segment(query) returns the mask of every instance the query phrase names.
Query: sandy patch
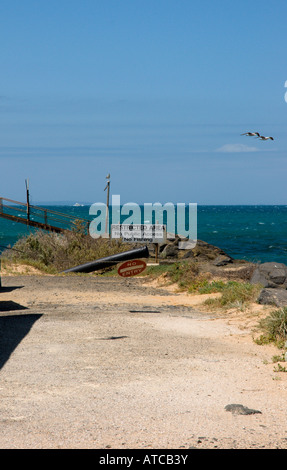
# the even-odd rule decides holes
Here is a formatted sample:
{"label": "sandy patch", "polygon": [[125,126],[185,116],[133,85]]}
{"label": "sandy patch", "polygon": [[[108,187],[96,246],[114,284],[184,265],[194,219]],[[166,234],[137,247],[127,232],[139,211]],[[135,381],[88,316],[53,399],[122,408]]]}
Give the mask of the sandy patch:
{"label": "sandy patch", "polygon": [[40,270],[32,266],[25,265],[20,264],[12,263],[11,264],[6,262],[4,264],[2,261],[1,268],[1,274],[4,276],[9,276],[21,274],[28,275],[38,275],[38,276],[43,274]]}
{"label": "sandy patch", "polygon": [[[252,329],[260,315],[268,310],[256,304],[245,311],[210,312],[197,307],[206,297],[172,291],[169,286],[153,286],[142,278],[128,280],[95,276],[67,276],[7,275],[3,274],[0,292],[1,369],[0,396],[0,448],[78,448],[125,449],[254,448],[287,448],[286,408],[287,390],[287,374],[275,372],[271,357],[279,351],[273,346],[257,346],[252,339]],[[242,416],[226,411],[225,406],[233,403],[260,410],[260,414]]]}

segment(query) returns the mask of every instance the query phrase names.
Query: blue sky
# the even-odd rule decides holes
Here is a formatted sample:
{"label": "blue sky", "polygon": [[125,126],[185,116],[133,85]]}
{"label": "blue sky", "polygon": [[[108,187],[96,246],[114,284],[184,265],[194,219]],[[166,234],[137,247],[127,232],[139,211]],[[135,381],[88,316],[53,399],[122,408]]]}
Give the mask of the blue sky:
{"label": "blue sky", "polygon": [[[287,73],[286,29],[287,5],[285,0],[265,1],[157,0],[1,0],[0,7],[0,176],[1,196],[25,202],[25,179],[29,178],[31,201],[105,202],[106,174],[111,173],[111,194],[120,194],[122,202],[180,202],[204,204],[287,204],[286,178],[287,172],[287,104],[285,100]],[[247,131],[257,131],[264,135],[273,136],[275,140],[263,142],[240,134]]]}

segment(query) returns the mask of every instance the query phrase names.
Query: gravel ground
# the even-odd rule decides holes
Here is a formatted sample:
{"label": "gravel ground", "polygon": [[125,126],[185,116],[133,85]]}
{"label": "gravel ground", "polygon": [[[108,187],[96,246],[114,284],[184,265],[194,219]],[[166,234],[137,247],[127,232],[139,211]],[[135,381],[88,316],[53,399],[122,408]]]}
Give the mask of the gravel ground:
{"label": "gravel ground", "polygon": [[[194,297],[147,284],[145,278],[132,278],[126,279],[87,275],[52,276],[42,275],[3,275],[0,290],[0,421],[0,449],[212,449],[287,448],[286,394],[287,386],[286,374],[275,372],[271,357],[279,351],[272,346],[258,346],[253,342],[249,319],[241,314],[226,316],[200,311],[194,304]],[[240,414],[243,409],[254,412]],[[244,407],[230,407],[234,403]]]}

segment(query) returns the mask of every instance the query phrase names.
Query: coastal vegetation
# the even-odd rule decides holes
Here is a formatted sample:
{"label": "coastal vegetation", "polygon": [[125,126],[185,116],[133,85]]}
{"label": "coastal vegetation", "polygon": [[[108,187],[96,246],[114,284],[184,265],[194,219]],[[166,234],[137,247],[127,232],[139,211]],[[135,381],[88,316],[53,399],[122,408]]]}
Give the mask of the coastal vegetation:
{"label": "coastal vegetation", "polygon": [[107,240],[102,238],[94,239],[85,233],[84,227],[79,222],[72,231],[67,231],[61,234],[50,232],[38,231],[22,238],[18,240],[11,250],[6,250],[2,256],[2,262],[13,262],[25,264],[38,268],[40,270],[50,274],[57,273],[69,268],[121,252],[126,251],[131,247],[118,240]]}
{"label": "coastal vegetation", "polygon": [[167,282],[174,283],[178,285],[179,290],[185,291],[189,293],[207,294],[216,293],[220,293],[220,297],[207,299],[204,303],[210,308],[219,308],[226,309],[235,307],[242,310],[248,306],[251,302],[255,302],[261,287],[261,286],[247,282],[241,279],[237,280],[228,280],[218,279],[214,280],[212,274],[208,272],[200,272],[200,266],[196,261],[192,260],[178,261],[170,265],[161,265],[148,270],[147,273],[154,276],[164,275]]}
{"label": "coastal vegetation", "polygon": [[262,333],[259,338],[255,339],[256,344],[264,344],[273,343],[280,348],[284,348],[287,340],[287,307],[282,307],[278,309],[274,309],[267,317],[261,319],[258,324],[258,328],[262,331]]}
{"label": "coastal vegetation", "polygon": [[221,292],[221,297],[217,298],[211,298],[206,300],[205,304],[211,307],[220,308],[236,308],[240,310],[244,310],[251,302],[255,302],[258,296],[259,292],[262,287],[245,282],[231,281],[222,284],[219,289],[218,287],[216,292]]}
{"label": "coastal vegetation", "polygon": [[[123,244],[120,240],[94,239],[86,234],[84,229],[79,222],[73,230],[60,234],[38,231],[20,239],[11,250],[7,250],[1,255],[2,266],[15,263],[34,267],[43,272],[51,274],[56,274],[65,270],[65,269],[131,249],[131,244]],[[225,271],[225,276],[221,278],[201,269],[201,264],[194,258],[178,259],[160,264],[150,264],[143,274],[151,278],[161,278],[165,283],[176,284],[178,290],[192,294],[221,294],[217,296],[211,296],[204,301],[202,305],[209,309],[226,311],[233,308],[241,312],[256,301],[262,286],[258,284],[249,283],[251,268],[247,263],[245,268],[241,266],[240,271]],[[260,319],[258,323],[259,337],[253,340],[259,345],[273,343],[280,349],[286,349],[287,339],[287,306],[273,310],[266,318]],[[286,372],[287,368],[283,367],[279,362],[286,361],[286,356],[283,352],[281,359],[277,355],[274,361],[278,362],[275,372]],[[118,274],[116,267],[112,267],[97,274],[113,276]],[[237,278],[232,277],[236,274]]]}
{"label": "coastal vegetation", "polygon": [[[20,239],[14,246],[12,250],[6,250],[2,256],[2,262],[11,262],[29,265],[47,273],[54,274],[64,271],[65,269],[131,249],[131,244],[125,244],[119,240],[112,240],[100,238],[94,239],[85,233],[85,229],[79,222],[72,231],[68,231],[62,234],[38,231]],[[190,258],[186,260],[176,260],[170,263],[148,266],[144,274],[153,277],[163,276],[166,282],[177,284],[179,290],[199,294],[220,293],[221,297],[206,299],[206,305],[210,308],[221,308],[225,309],[235,307],[243,310],[250,302],[255,301],[259,291],[259,287],[243,280],[215,280],[210,272],[201,272],[200,265],[196,260]],[[117,274],[116,267],[103,271],[109,275]]]}
{"label": "coastal vegetation", "polygon": [[[222,310],[235,309],[239,311],[243,311],[249,306],[257,301],[258,296],[262,288],[261,284],[252,284],[246,279],[229,280],[218,279],[214,279],[210,273],[204,273],[200,272],[199,265],[194,261],[181,261],[169,265],[155,266],[148,269],[147,274],[154,276],[163,276],[168,281],[172,283],[177,283],[179,289],[190,293],[205,294],[220,293],[221,295],[215,298],[211,297],[205,300],[203,304],[210,309]],[[286,356],[285,352],[287,345],[287,307],[283,307],[274,310],[266,317],[259,320],[257,327],[257,331],[261,332],[260,336],[253,340],[259,345],[273,343],[277,347],[284,350],[280,358],[274,356],[274,362],[278,362],[274,370],[276,372],[287,372],[287,367],[281,366],[280,362],[286,362]]]}

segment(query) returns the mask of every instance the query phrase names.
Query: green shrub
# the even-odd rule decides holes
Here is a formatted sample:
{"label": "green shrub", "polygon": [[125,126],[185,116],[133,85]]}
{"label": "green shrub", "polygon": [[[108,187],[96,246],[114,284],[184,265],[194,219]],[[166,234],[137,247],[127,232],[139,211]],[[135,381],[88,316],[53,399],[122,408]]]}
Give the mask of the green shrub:
{"label": "green shrub", "polygon": [[[206,299],[205,304],[212,307],[229,308],[235,307],[240,309],[244,309],[248,303],[255,301],[258,295],[259,291],[261,287],[253,284],[242,282],[233,281],[229,281],[226,283],[222,283],[220,282],[216,284],[217,292],[221,292],[221,297],[214,299]],[[216,292],[216,290],[213,291]]]}
{"label": "green shrub", "polygon": [[44,270],[54,272],[62,271],[71,267],[75,266],[121,252],[129,250],[131,246],[125,244],[120,241],[99,238],[95,239],[85,233],[82,227],[79,224],[74,230],[59,234],[51,232],[38,231],[20,239],[14,246],[14,250],[8,250],[4,252],[2,256],[15,262],[20,262],[30,264]]}
{"label": "green shrub", "polygon": [[[259,329],[263,330],[263,334],[261,337],[261,342],[265,338],[267,342],[272,342],[276,343],[278,347],[282,347],[284,343],[287,339],[287,307],[283,307],[273,311],[266,317],[260,320],[258,324]],[[258,340],[255,341],[258,343]]]}
{"label": "green shrub", "polygon": [[197,278],[199,272],[199,268],[197,263],[193,261],[184,261],[173,264],[171,268],[168,272],[168,276],[172,282],[177,283],[181,289],[190,289],[193,284]]}
{"label": "green shrub", "polygon": [[274,367],[273,371],[274,369],[274,372],[287,372],[287,368],[283,366],[282,367],[280,363],[279,363]]}
{"label": "green shrub", "polygon": [[173,265],[171,264],[164,264],[162,265],[155,265],[147,266],[147,268],[143,273],[143,275],[148,275],[154,278],[158,277],[166,274],[168,277],[169,272],[173,269]]}
{"label": "green shrub", "polygon": [[226,281],[218,280],[209,282],[210,273],[200,273],[198,263],[193,260],[188,260],[175,263],[171,265],[155,266],[153,270],[148,269],[147,272],[156,275],[166,273],[166,279],[178,284],[179,288],[191,293],[197,292],[201,294],[221,293],[220,298],[212,299],[208,299],[204,302],[211,307],[218,308],[229,308],[234,307],[242,309],[249,303],[255,301],[261,287],[256,285],[241,281]]}
{"label": "green shrub", "polygon": [[204,284],[198,288],[199,293],[204,294],[206,294],[220,292],[225,288],[226,284],[224,281],[215,281],[209,282],[207,279]]}

